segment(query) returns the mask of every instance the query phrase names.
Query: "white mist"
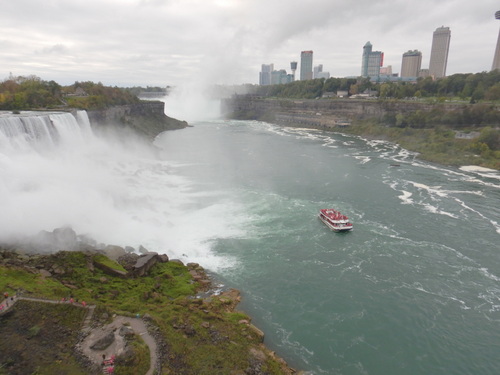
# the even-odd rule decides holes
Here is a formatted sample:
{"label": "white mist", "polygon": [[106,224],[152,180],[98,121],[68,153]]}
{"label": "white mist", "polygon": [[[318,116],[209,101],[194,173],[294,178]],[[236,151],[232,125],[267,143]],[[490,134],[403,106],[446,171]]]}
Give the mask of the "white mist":
{"label": "white mist", "polygon": [[204,88],[203,85],[193,84],[187,84],[173,89],[168,96],[162,99],[165,103],[165,113],[169,116],[180,120],[184,120],[190,123],[209,120],[214,120],[220,118],[220,100],[213,97],[209,94],[208,89]]}
{"label": "white mist", "polygon": [[[194,192],[192,182],[178,174],[179,166],[159,158],[152,146],[132,137],[114,136],[96,136],[92,132],[85,112],[79,112],[76,120],[71,114],[51,115],[49,122],[38,117],[32,121],[44,124],[52,123],[56,129],[40,131],[46,135],[39,137],[23,133],[5,135],[5,124],[16,120],[1,118],[0,125],[0,204],[2,211],[0,218],[0,240],[5,241],[24,236],[31,236],[42,230],[51,231],[56,228],[70,226],[80,235],[87,235],[100,243],[138,248],[141,244],[149,250],[167,254],[172,258],[198,262],[207,268],[215,270],[228,264],[229,260],[212,255],[211,242],[216,238],[239,235],[238,230],[231,227],[226,209],[233,203],[211,199],[212,204],[204,206],[205,197],[203,192]],[[52,131],[52,138],[47,136]]]}

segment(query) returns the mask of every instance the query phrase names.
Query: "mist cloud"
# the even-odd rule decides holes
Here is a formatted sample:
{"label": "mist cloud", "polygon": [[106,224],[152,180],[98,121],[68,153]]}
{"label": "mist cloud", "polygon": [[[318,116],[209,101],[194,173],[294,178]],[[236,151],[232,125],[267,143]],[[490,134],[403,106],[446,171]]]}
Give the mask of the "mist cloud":
{"label": "mist cloud", "polygon": [[[49,1],[18,0],[3,3],[0,18],[0,44],[3,48],[0,63],[5,78],[11,72],[15,75],[35,75],[69,85],[76,80],[100,81],[106,84],[123,86],[138,85],[177,85],[183,82],[202,79],[211,83],[257,83],[261,63],[274,63],[276,68],[289,69],[290,60],[300,60],[300,50],[314,50],[314,64],[321,64],[334,76],[359,75],[362,47],[369,39],[377,50],[385,51],[385,63],[399,72],[402,53],[410,49],[420,49],[423,54],[423,68],[428,65],[432,32],[439,26],[450,26],[452,33],[448,74],[490,70],[499,26],[493,15],[499,6],[495,0],[472,2],[461,0],[445,0],[438,2],[427,0],[367,1],[316,0],[308,2],[284,2],[276,0],[221,0],[213,1],[191,0],[126,0]],[[53,60],[55,54],[65,58]]]}

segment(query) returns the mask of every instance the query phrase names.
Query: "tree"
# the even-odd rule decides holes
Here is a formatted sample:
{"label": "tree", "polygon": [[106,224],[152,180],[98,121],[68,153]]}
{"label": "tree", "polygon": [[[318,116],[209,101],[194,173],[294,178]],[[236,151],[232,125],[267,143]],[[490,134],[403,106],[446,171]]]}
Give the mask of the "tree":
{"label": "tree", "polygon": [[500,131],[497,129],[493,129],[490,127],[485,127],[481,132],[479,137],[477,141],[487,145],[490,150],[494,150],[495,151],[500,150]]}
{"label": "tree", "polygon": [[496,84],[492,86],[485,92],[484,97],[487,100],[500,100],[500,83],[496,83]]}

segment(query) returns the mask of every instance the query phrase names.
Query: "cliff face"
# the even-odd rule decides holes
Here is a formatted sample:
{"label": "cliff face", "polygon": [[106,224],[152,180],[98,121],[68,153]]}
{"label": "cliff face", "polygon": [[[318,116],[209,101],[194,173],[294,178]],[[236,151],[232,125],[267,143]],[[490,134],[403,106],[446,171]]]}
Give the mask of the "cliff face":
{"label": "cliff face", "polygon": [[448,104],[434,104],[415,102],[396,102],[365,99],[334,99],[312,100],[270,99],[247,96],[235,96],[231,98],[223,100],[221,104],[221,110],[228,118],[243,119],[255,119],[290,125],[306,125],[326,127],[332,127],[341,122],[371,118],[381,120],[388,115],[406,114],[416,111],[430,111],[436,108],[446,111],[453,111],[461,109],[460,106]]}
{"label": "cliff face", "polygon": [[160,133],[164,131],[184,128],[188,126],[187,122],[179,120],[166,116],[164,112],[165,103],[158,101],[144,101],[140,103],[131,105],[116,106],[100,110],[94,110],[88,111],[89,118],[93,126],[97,127],[111,124],[121,128],[128,128],[133,130],[140,134],[149,138],[153,138]]}

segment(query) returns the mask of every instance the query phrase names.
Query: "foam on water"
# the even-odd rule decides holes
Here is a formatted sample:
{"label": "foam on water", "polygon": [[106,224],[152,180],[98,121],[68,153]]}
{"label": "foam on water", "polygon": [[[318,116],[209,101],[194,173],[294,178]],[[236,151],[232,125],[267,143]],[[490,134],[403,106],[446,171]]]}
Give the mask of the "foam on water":
{"label": "foam on water", "polygon": [[402,194],[397,197],[400,198],[403,202],[403,204],[412,204],[413,202],[414,201],[410,198],[412,195],[412,193],[407,191],[404,191],[403,189]]}

